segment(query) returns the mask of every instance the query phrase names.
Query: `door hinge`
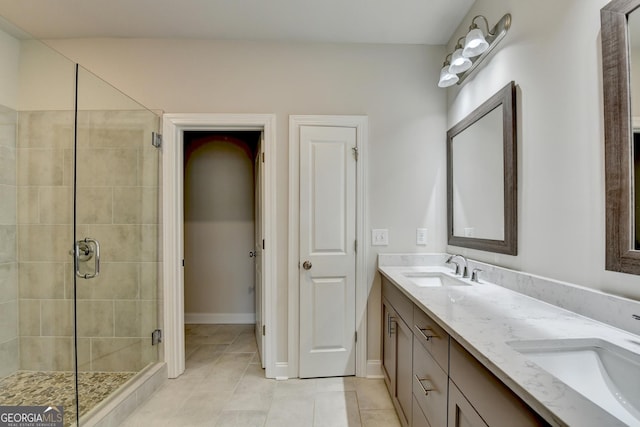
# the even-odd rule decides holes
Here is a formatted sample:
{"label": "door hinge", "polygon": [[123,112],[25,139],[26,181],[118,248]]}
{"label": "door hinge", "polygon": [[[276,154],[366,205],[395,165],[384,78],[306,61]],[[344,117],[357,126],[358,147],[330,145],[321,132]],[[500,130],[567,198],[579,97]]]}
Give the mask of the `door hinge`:
{"label": "door hinge", "polygon": [[266,325],[263,325],[262,330],[262,335],[265,336],[266,336]]}
{"label": "door hinge", "polygon": [[357,254],[358,244],[357,240],[356,239],[354,242],[354,250]]}
{"label": "door hinge", "polygon": [[266,153],[262,152],[262,161],[264,164],[265,160],[265,154]]}
{"label": "door hinge", "polygon": [[182,259],[182,267],[186,266],[185,265],[185,261],[186,260]]}
{"label": "door hinge", "polygon": [[154,132],[152,132],[152,145],[157,148],[161,148],[162,144],[162,135]]}
{"label": "door hinge", "polygon": [[262,248],[264,251],[265,247],[265,241],[263,238],[262,243]]}
{"label": "door hinge", "polygon": [[355,342],[357,342],[357,330],[355,333]]}
{"label": "door hinge", "polygon": [[355,160],[357,161],[358,160],[359,150],[358,152],[358,148],[357,146],[352,148]]}

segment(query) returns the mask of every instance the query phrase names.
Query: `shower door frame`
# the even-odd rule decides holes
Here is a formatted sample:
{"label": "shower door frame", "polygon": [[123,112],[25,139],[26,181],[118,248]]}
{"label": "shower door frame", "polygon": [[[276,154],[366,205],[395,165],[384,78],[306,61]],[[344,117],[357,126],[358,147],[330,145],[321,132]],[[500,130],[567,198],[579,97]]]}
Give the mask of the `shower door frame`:
{"label": "shower door frame", "polygon": [[276,252],[276,165],[275,149],[276,139],[276,114],[201,114],[177,113],[163,115],[162,180],[163,254],[164,350],[169,378],[176,378],[184,372],[185,365],[184,316],[184,272],[182,262],[184,257],[183,230],[183,137],[184,131],[232,131],[261,130],[263,134],[265,180],[264,184],[263,213],[265,217],[263,234],[265,242],[263,261],[263,325],[266,325],[267,332],[264,339],[263,355],[266,378],[288,377],[288,365],[276,363],[277,323],[275,308],[277,303],[277,294],[275,290]]}

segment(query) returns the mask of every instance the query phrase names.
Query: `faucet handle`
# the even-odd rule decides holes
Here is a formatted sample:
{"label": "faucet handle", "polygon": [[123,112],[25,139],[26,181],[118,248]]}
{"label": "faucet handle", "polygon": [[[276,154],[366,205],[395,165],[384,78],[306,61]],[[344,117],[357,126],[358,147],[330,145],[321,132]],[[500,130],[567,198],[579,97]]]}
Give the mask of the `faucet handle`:
{"label": "faucet handle", "polygon": [[479,273],[483,271],[483,270],[479,268],[475,268],[472,270],[471,279],[469,279],[473,282],[480,283],[479,280]]}

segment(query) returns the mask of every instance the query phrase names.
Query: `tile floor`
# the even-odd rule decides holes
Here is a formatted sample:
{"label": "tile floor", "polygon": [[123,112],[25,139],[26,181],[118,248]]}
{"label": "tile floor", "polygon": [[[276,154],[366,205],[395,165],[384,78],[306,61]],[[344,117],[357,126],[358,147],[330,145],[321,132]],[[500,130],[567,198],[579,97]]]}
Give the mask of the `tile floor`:
{"label": "tile floor", "polygon": [[400,425],[383,380],[350,377],[278,381],[265,378],[257,357],[256,346],[252,325],[186,325],[186,371],[180,378],[170,380],[128,418],[122,426],[129,427],[166,426],[267,427],[399,427]]}

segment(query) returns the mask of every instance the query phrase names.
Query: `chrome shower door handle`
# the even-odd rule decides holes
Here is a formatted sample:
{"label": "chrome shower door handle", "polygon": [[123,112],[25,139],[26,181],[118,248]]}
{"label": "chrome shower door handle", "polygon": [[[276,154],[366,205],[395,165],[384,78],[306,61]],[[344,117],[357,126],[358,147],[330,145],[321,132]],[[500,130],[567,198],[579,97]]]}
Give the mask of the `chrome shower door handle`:
{"label": "chrome shower door handle", "polygon": [[[76,276],[81,278],[88,279],[94,278],[98,276],[100,272],[100,246],[99,242],[95,239],[91,238],[85,238],[80,240],[75,243],[74,251],[75,263],[75,270]],[[85,247],[88,245],[93,245],[94,247],[93,251],[94,255],[94,272],[92,273],[82,274],[80,271],[80,255],[81,247]]]}

